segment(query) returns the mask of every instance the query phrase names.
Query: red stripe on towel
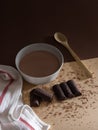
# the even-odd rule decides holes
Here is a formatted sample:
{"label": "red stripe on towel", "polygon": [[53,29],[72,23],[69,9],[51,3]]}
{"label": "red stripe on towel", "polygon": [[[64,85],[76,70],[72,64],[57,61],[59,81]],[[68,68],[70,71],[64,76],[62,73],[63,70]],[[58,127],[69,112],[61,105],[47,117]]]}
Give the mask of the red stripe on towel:
{"label": "red stripe on towel", "polygon": [[8,72],[1,70],[0,69],[0,73],[4,73],[8,75],[10,79],[14,79],[13,78]]}
{"label": "red stripe on towel", "polygon": [[11,85],[14,80],[10,74],[4,71],[0,71],[0,73],[4,73],[8,75],[10,79],[8,84],[4,87],[4,89],[0,97],[0,106],[1,104],[3,99],[10,85]]}
{"label": "red stripe on towel", "polygon": [[29,123],[22,118],[20,116],[20,121],[21,121],[31,129],[29,130],[35,130]]}

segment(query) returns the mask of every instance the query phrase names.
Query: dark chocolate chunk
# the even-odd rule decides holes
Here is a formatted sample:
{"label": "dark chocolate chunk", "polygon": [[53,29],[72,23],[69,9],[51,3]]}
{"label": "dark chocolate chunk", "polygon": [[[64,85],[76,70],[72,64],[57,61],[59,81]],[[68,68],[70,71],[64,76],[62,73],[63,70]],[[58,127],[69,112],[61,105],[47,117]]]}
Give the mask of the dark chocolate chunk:
{"label": "dark chocolate chunk", "polygon": [[53,98],[53,94],[51,94],[45,90],[44,89],[36,88],[37,89],[33,89],[33,94],[38,96],[45,101],[51,102]]}
{"label": "dark chocolate chunk", "polygon": [[55,85],[52,87],[56,97],[57,97],[58,100],[65,100],[66,99],[66,95],[65,97],[64,93],[59,84]]}
{"label": "dark chocolate chunk", "polygon": [[41,100],[41,98],[39,96],[35,95],[32,93],[30,93],[30,106],[33,107],[33,106],[36,107],[40,106]]}
{"label": "dark chocolate chunk", "polygon": [[81,94],[81,93],[78,88],[78,85],[72,80],[70,80],[66,82],[72,92],[75,96],[80,96]]}
{"label": "dark chocolate chunk", "polygon": [[62,82],[60,85],[60,86],[62,89],[66,97],[70,98],[74,97],[73,93],[71,91],[66,82]]}

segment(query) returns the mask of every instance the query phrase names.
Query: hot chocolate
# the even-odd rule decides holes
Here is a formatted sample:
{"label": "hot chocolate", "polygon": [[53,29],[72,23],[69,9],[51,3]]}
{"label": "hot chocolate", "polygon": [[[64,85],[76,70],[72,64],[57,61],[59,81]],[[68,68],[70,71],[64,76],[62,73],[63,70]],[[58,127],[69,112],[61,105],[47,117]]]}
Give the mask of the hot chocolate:
{"label": "hot chocolate", "polygon": [[45,51],[41,51],[43,50],[39,51],[33,51],[23,57],[20,62],[19,67],[21,71],[29,75],[34,77],[38,77],[47,76],[55,72],[60,66],[60,64],[58,58],[53,54],[49,52]]}

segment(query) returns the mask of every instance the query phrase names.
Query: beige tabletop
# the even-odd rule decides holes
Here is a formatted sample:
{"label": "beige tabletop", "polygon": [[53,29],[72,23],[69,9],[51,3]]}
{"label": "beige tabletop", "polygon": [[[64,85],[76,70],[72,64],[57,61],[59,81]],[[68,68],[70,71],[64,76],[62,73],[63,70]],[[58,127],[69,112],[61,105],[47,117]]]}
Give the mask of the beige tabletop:
{"label": "beige tabletop", "polygon": [[66,130],[64,129],[73,130],[97,130],[98,128],[98,115],[97,117],[98,109],[98,58],[92,58],[94,59],[90,59],[82,61],[89,69],[92,73],[93,74],[93,78],[88,78],[85,76],[85,72],[78,66],[76,62],[73,62],[65,63],[57,79],[47,84],[35,86],[30,84],[26,82],[24,82],[23,91],[23,99],[26,104],[30,105],[30,95],[29,95],[31,90],[37,87],[39,87],[43,89],[45,89],[51,93],[53,93],[51,89],[53,85],[58,84],[64,81],[68,81],[68,80],[72,79],[79,85],[79,89],[82,94],[81,96],[70,99],[65,100],[63,101],[59,101],[54,97],[52,102],[50,103],[45,102],[41,103],[39,107],[32,107],[32,108],[42,120],[50,124],[51,125],[51,129],[49,130]]}

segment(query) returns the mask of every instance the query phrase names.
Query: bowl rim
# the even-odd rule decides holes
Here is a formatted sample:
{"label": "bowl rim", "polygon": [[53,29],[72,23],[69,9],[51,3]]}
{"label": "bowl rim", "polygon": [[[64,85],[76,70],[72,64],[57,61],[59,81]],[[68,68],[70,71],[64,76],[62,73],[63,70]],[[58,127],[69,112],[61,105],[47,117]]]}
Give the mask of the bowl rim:
{"label": "bowl rim", "polygon": [[[18,53],[16,54],[16,57],[15,57],[15,65],[16,65],[16,67],[20,73],[21,72],[21,74],[29,78],[33,78],[33,79],[44,79],[44,78],[47,78],[50,77],[51,75],[55,75],[60,70],[64,63],[64,57],[61,51],[56,46],[53,45],[51,45],[47,43],[32,43],[32,44],[30,44],[22,48],[22,49],[19,50]],[[57,70],[51,74],[49,74],[50,75],[42,76],[42,77],[40,76],[41,77],[32,76],[23,72],[23,71],[21,71],[21,69],[19,68],[19,64],[17,64],[18,57],[20,53],[22,53],[22,51],[25,51],[32,46],[38,45],[39,46],[39,45],[42,45],[42,46],[48,46],[48,47],[51,47],[56,50],[59,54],[61,59],[61,62],[60,65]],[[49,51],[50,53],[53,53]],[[18,61],[20,63],[20,60]],[[26,54],[24,55],[25,56]],[[31,50],[33,50],[31,49]],[[40,50],[40,49],[39,49]],[[32,51],[31,51],[32,52]]]}

